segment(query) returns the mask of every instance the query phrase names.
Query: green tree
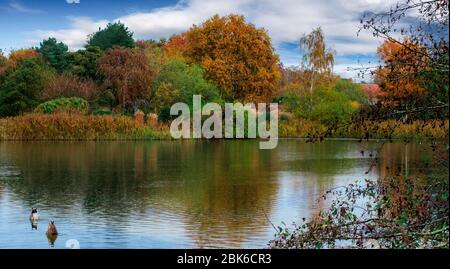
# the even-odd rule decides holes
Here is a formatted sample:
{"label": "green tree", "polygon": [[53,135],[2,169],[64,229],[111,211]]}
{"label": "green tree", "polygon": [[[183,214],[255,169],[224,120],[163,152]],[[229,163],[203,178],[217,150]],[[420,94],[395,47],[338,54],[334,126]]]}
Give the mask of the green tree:
{"label": "green tree", "polygon": [[98,47],[93,46],[89,46],[82,50],[78,50],[77,52],[71,53],[69,57],[70,61],[70,67],[69,71],[73,74],[82,78],[91,79],[98,82],[101,81],[101,76],[97,71],[97,67],[99,60],[103,55],[103,51]]}
{"label": "green tree", "polygon": [[348,122],[351,118],[352,115],[355,110],[351,103],[351,102],[345,94],[332,90],[322,88],[318,88],[313,95],[313,110],[309,113],[309,117],[313,120],[317,120],[324,124],[330,125],[340,123]]}
{"label": "green tree", "polygon": [[298,117],[318,121],[324,124],[329,125],[346,122],[350,120],[355,109],[350,99],[345,94],[332,89],[328,89],[321,87],[315,89],[312,93],[305,91],[286,91],[284,95],[281,99],[281,103],[286,110],[293,113]]}
{"label": "green tree", "polygon": [[119,22],[115,23],[109,23],[106,28],[102,29],[89,36],[89,39],[86,46],[96,46],[103,50],[106,50],[114,46],[127,47],[129,48],[134,47],[134,43],[133,34],[124,24]]}
{"label": "green tree", "polygon": [[62,42],[58,42],[55,38],[50,38],[40,43],[40,47],[38,48],[38,52],[41,53],[48,62],[50,66],[56,69],[60,73],[64,71],[68,66],[68,57],[67,59],[68,46]]}
{"label": "green tree", "polygon": [[351,101],[355,101],[359,103],[361,105],[369,105],[369,101],[367,95],[358,83],[352,83],[354,82],[350,79],[338,79],[333,87],[333,90],[342,93],[347,96],[347,98]]}
{"label": "green tree", "polygon": [[2,50],[0,48],[0,67],[2,67],[6,64],[7,60],[7,59],[4,55]]}
{"label": "green tree", "polygon": [[171,105],[177,102],[183,102],[191,106],[193,95],[197,94],[202,95],[202,101],[209,102],[224,103],[220,97],[220,93],[216,86],[215,86],[204,79],[204,71],[200,66],[196,65],[190,66],[181,59],[179,58],[173,58],[163,65],[158,76],[153,83],[153,99],[154,109],[162,120],[166,120],[170,119],[170,109]]}
{"label": "green tree", "polygon": [[52,74],[51,71],[41,58],[28,58],[20,61],[17,67],[13,70],[9,72],[4,82],[0,87],[0,116],[14,116],[32,110],[39,103],[38,99],[39,95],[48,79]]}
{"label": "green tree", "polygon": [[2,79],[2,75],[5,71],[7,69],[6,64],[7,66],[7,61],[8,59],[3,55],[3,51],[0,48],[0,85],[1,87]]}

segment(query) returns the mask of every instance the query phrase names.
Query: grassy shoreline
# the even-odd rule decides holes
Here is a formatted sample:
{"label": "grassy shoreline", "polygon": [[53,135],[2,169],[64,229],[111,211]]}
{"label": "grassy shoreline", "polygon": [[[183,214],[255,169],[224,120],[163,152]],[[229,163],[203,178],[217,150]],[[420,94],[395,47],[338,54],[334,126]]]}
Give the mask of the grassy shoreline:
{"label": "grassy shoreline", "polygon": [[[89,141],[112,140],[172,140],[168,124],[144,123],[128,116],[50,114],[52,115],[32,114],[25,115],[0,119],[0,141],[75,141],[84,140]],[[317,122],[300,119],[279,120],[279,138],[306,138],[317,137],[351,139],[411,139],[415,140],[444,139],[448,136],[449,120],[442,121],[438,120],[428,121],[415,121],[411,123],[404,123],[394,120],[365,122],[361,124],[352,123],[336,127],[330,132],[326,126]]]}
{"label": "grassy shoreline", "polygon": [[342,124],[330,129],[327,126],[320,123],[302,119],[291,119],[284,121],[280,121],[279,128],[279,137],[288,138],[307,138],[316,137],[337,138],[370,139],[422,140],[435,139],[447,139],[449,130],[449,120],[432,120],[426,121],[418,120],[410,123],[406,123],[396,120],[372,121],[366,121],[359,123],[352,123]]}

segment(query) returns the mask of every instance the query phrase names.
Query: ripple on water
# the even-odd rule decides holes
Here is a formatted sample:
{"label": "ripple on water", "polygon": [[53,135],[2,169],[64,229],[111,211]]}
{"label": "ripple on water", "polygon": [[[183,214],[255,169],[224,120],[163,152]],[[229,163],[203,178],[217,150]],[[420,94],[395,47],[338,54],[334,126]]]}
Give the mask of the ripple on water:
{"label": "ripple on water", "polygon": [[21,172],[19,168],[20,167],[8,165],[1,165],[0,168],[0,180],[14,179],[18,179],[21,175]]}

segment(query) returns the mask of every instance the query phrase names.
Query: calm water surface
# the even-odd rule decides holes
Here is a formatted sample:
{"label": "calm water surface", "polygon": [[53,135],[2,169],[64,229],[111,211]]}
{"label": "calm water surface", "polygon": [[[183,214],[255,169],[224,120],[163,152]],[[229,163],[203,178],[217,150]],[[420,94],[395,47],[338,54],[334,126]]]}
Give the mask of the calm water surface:
{"label": "calm water surface", "polygon": [[[318,199],[328,189],[366,178],[374,179],[388,174],[386,167],[398,167],[405,173],[412,173],[426,163],[419,144],[390,143],[384,146],[379,156],[381,163],[369,170],[374,161],[368,155],[374,153],[381,143],[374,142],[340,141],[333,140],[320,143],[307,143],[302,140],[281,140],[276,150],[259,150],[257,141],[232,140],[226,141],[166,141],[144,142],[0,142],[0,248],[64,248],[67,240],[76,238],[83,248],[264,248],[275,232],[268,219],[277,226],[283,221],[288,224],[312,216],[328,205]],[[47,223],[50,219],[54,220],[60,233],[52,247],[45,234]],[[31,207],[38,207],[40,215],[37,229],[33,229],[28,219]]]}

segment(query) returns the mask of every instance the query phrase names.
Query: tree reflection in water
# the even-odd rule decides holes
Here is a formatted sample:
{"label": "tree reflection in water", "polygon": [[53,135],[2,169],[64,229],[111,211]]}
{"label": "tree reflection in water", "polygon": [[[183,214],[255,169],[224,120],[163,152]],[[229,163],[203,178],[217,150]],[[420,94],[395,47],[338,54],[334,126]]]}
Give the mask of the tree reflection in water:
{"label": "tree reflection in water", "polygon": [[[261,247],[275,234],[267,218],[277,225],[282,221],[295,221],[304,217],[308,218],[327,205],[317,199],[329,188],[365,177],[373,177],[387,172],[381,168],[368,175],[364,174],[370,164],[370,157],[360,155],[362,145],[354,141],[328,141],[320,143],[309,143],[299,140],[281,140],[276,150],[259,150],[258,141],[242,140],[223,140],[219,141],[97,142],[0,142],[0,200],[24,210],[37,205],[47,217],[56,219],[67,236],[77,235],[85,238],[82,246],[101,247]],[[383,151],[381,158],[386,163],[409,163],[415,158],[417,149],[411,148],[405,153],[403,144],[392,144]],[[18,215],[2,205],[0,213]],[[8,234],[12,228],[0,226],[0,234]],[[375,143],[367,143],[363,147],[375,149]],[[411,157],[405,161],[405,154]]]}

